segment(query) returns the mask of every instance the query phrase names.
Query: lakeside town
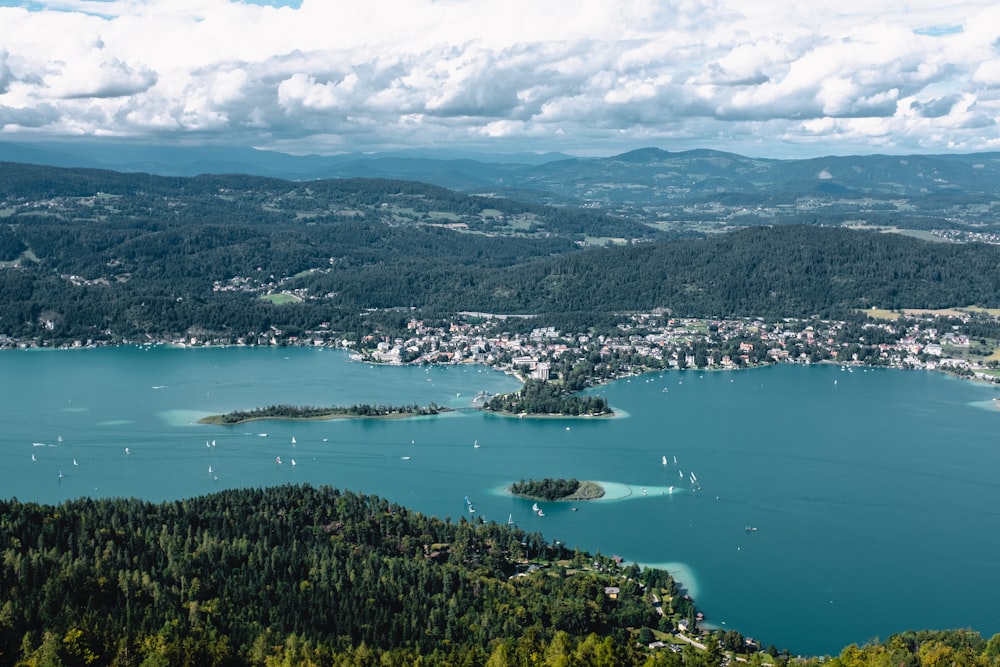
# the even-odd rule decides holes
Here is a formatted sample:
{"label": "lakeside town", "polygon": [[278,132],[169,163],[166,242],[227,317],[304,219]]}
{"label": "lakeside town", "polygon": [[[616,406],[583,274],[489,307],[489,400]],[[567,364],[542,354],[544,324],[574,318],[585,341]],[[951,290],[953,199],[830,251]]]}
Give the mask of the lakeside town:
{"label": "lakeside town", "polygon": [[[981,330],[992,330],[1000,326],[997,315],[988,311],[877,312],[871,320],[862,324],[825,320],[786,319],[769,323],[759,319],[730,320],[674,318],[663,312],[628,315],[613,335],[569,334],[552,327],[536,328],[525,334],[510,333],[506,317],[469,313],[444,325],[432,325],[416,319],[408,321],[408,336],[390,338],[374,332],[355,344],[342,340],[362,361],[392,364],[482,363],[523,378],[547,380],[583,374],[595,383],[654,370],[669,369],[732,370],[776,363],[808,364],[825,362],[904,369],[938,370],[982,381],[1000,382],[1000,360],[995,339],[974,336]],[[324,338],[311,338],[309,344],[324,345]]]}
{"label": "lakeside town", "polygon": [[647,371],[675,369],[730,370],[779,363],[811,364],[818,363],[941,371],[976,380],[1000,384],[1000,311],[970,309],[888,311],[874,309],[857,321],[787,318],[772,323],[759,318],[709,319],[672,317],[668,310],[621,315],[618,324],[600,333],[565,332],[553,326],[532,326],[534,316],[463,313],[442,320],[407,319],[404,330],[383,330],[380,326],[353,340],[325,326],[293,336],[275,327],[265,332],[234,337],[195,332],[162,340],[77,340],[57,345],[45,339],[21,340],[0,335],[0,349],[44,347],[82,348],[116,344],[165,343],[183,347],[242,345],[286,345],[335,347],[349,350],[357,361],[384,364],[484,364],[524,379],[562,380],[570,391]]}

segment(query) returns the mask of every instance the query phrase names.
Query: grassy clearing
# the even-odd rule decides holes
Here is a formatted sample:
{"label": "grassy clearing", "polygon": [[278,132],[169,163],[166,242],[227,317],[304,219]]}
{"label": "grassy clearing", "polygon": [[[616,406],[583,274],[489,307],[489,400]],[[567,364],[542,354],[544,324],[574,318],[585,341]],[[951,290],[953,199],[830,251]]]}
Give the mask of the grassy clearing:
{"label": "grassy clearing", "polygon": [[984,308],[973,306],[965,308],[960,309],[960,310],[972,313],[984,313],[988,314],[993,317],[1000,317],[1000,308]]}
{"label": "grassy clearing", "polygon": [[293,303],[298,303],[302,301],[302,299],[296,295],[285,293],[277,293],[275,294],[270,294],[262,295],[260,298],[267,300],[276,305],[283,305]]}
{"label": "grassy clearing", "polygon": [[431,211],[426,214],[431,220],[445,220],[455,222],[462,220],[462,216],[454,213],[442,211]]}
{"label": "grassy clearing", "polygon": [[1000,309],[994,308],[990,309],[972,306],[968,307],[955,307],[936,309],[927,309],[907,308],[898,311],[876,308],[867,309],[863,311],[872,319],[891,320],[896,320],[903,316],[927,316],[960,317],[973,313],[987,314],[993,317],[1000,317]]}
{"label": "grassy clearing", "polygon": [[624,245],[628,242],[625,238],[617,237],[596,237],[586,236],[584,240],[588,245],[595,246],[603,246],[608,244],[619,245]]}
{"label": "grassy clearing", "polygon": [[925,241],[943,243],[950,243],[952,242],[934,234],[932,232],[925,230],[920,230],[895,228],[881,230],[885,233],[891,233],[920,239]]}

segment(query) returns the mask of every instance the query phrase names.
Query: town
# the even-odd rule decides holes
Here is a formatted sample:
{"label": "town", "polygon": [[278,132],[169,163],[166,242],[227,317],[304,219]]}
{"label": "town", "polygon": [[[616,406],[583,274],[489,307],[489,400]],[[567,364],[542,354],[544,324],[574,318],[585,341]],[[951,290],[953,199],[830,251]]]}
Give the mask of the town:
{"label": "town", "polygon": [[[939,370],[984,381],[1000,383],[1000,356],[994,350],[995,339],[973,338],[971,332],[986,328],[993,336],[999,324],[996,315],[983,311],[957,311],[937,312],[876,313],[878,318],[862,324],[824,320],[785,319],[770,323],[757,319],[716,320],[671,317],[663,312],[629,315],[617,327],[617,333],[596,335],[559,332],[553,327],[536,328],[525,334],[511,333],[510,318],[467,313],[443,326],[410,319],[407,337],[371,333],[356,344],[343,340],[342,345],[353,348],[358,359],[378,363],[481,363],[521,377],[546,380],[584,373],[592,384],[655,370],[674,369],[732,370],[776,363],[808,364],[825,362],[906,369]],[[322,337],[313,337],[309,344],[327,344]]]}
{"label": "town", "polygon": [[[355,360],[383,364],[483,364],[522,378],[571,380],[570,391],[650,371],[675,369],[730,370],[780,363],[836,363],[841,365],[936,370],[981,381],[1000,383],[1000,318],[996,312],[976,309],[942,311],[870,311],[867,321],[850,322],[815,319],[785,318],[775,323],[753,318],[729,319],[674,318],[666,311],[623,315],[614,330],[601,333],[562,332],[551,326],[530,328],[534,317],[467,313],[433,321],[408,319],[405,332],[377,328],[353,341],[323,326],[296,336],[273,327],[268,331],[233,338],[206,333],[173,337],[166,340],[76,340],[58,347],[83,348],[115,344],[170,344],[182,347],[241,345],[286,345],[335,347],[350,350]],[[50,340],[0,337],[0,348],[56,347]]]}

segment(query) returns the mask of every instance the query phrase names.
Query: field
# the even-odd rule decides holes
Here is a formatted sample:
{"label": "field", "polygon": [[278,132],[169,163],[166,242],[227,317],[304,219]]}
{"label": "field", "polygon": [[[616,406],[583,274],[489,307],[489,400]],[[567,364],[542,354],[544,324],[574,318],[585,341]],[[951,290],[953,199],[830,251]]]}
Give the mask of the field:
{"label": "field", "polygon": [[295,295],[287,293],[276,293],[274,294],[270,294],[262,295],[261,298],[267,300],[276,305],[282,305],[292,303],[298,303],[302,301],[302,299]]}

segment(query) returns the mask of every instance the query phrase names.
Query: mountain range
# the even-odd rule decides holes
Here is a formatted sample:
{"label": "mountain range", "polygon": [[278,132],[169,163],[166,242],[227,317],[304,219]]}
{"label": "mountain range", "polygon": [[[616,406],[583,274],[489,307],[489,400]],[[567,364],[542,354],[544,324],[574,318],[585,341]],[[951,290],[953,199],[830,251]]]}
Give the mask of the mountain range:
{"label": "mountain range", "polygon": [[671,230],[719,231],[740,227],[791,222],[871,225],[915,229],[994,230],[1000,205],[994,186],[1000,181],[1000,153],[895,156],[891,155],[834,156],[789,160],[763,159],[710,150],[672,152],[650,147],[608,157],[585,158],[553,153],[488,154],[443,150],[371,154],[293,155],[250,148],[198,147],[154,147],[121,143],[62,142],[45,144],[0,143],[0,160],[68,167],[86,167],[174,176],[238,173],[302,181],[336,178],[374,178],[419,181],[466,193],[502,196],[526,202],[587,208]]}

